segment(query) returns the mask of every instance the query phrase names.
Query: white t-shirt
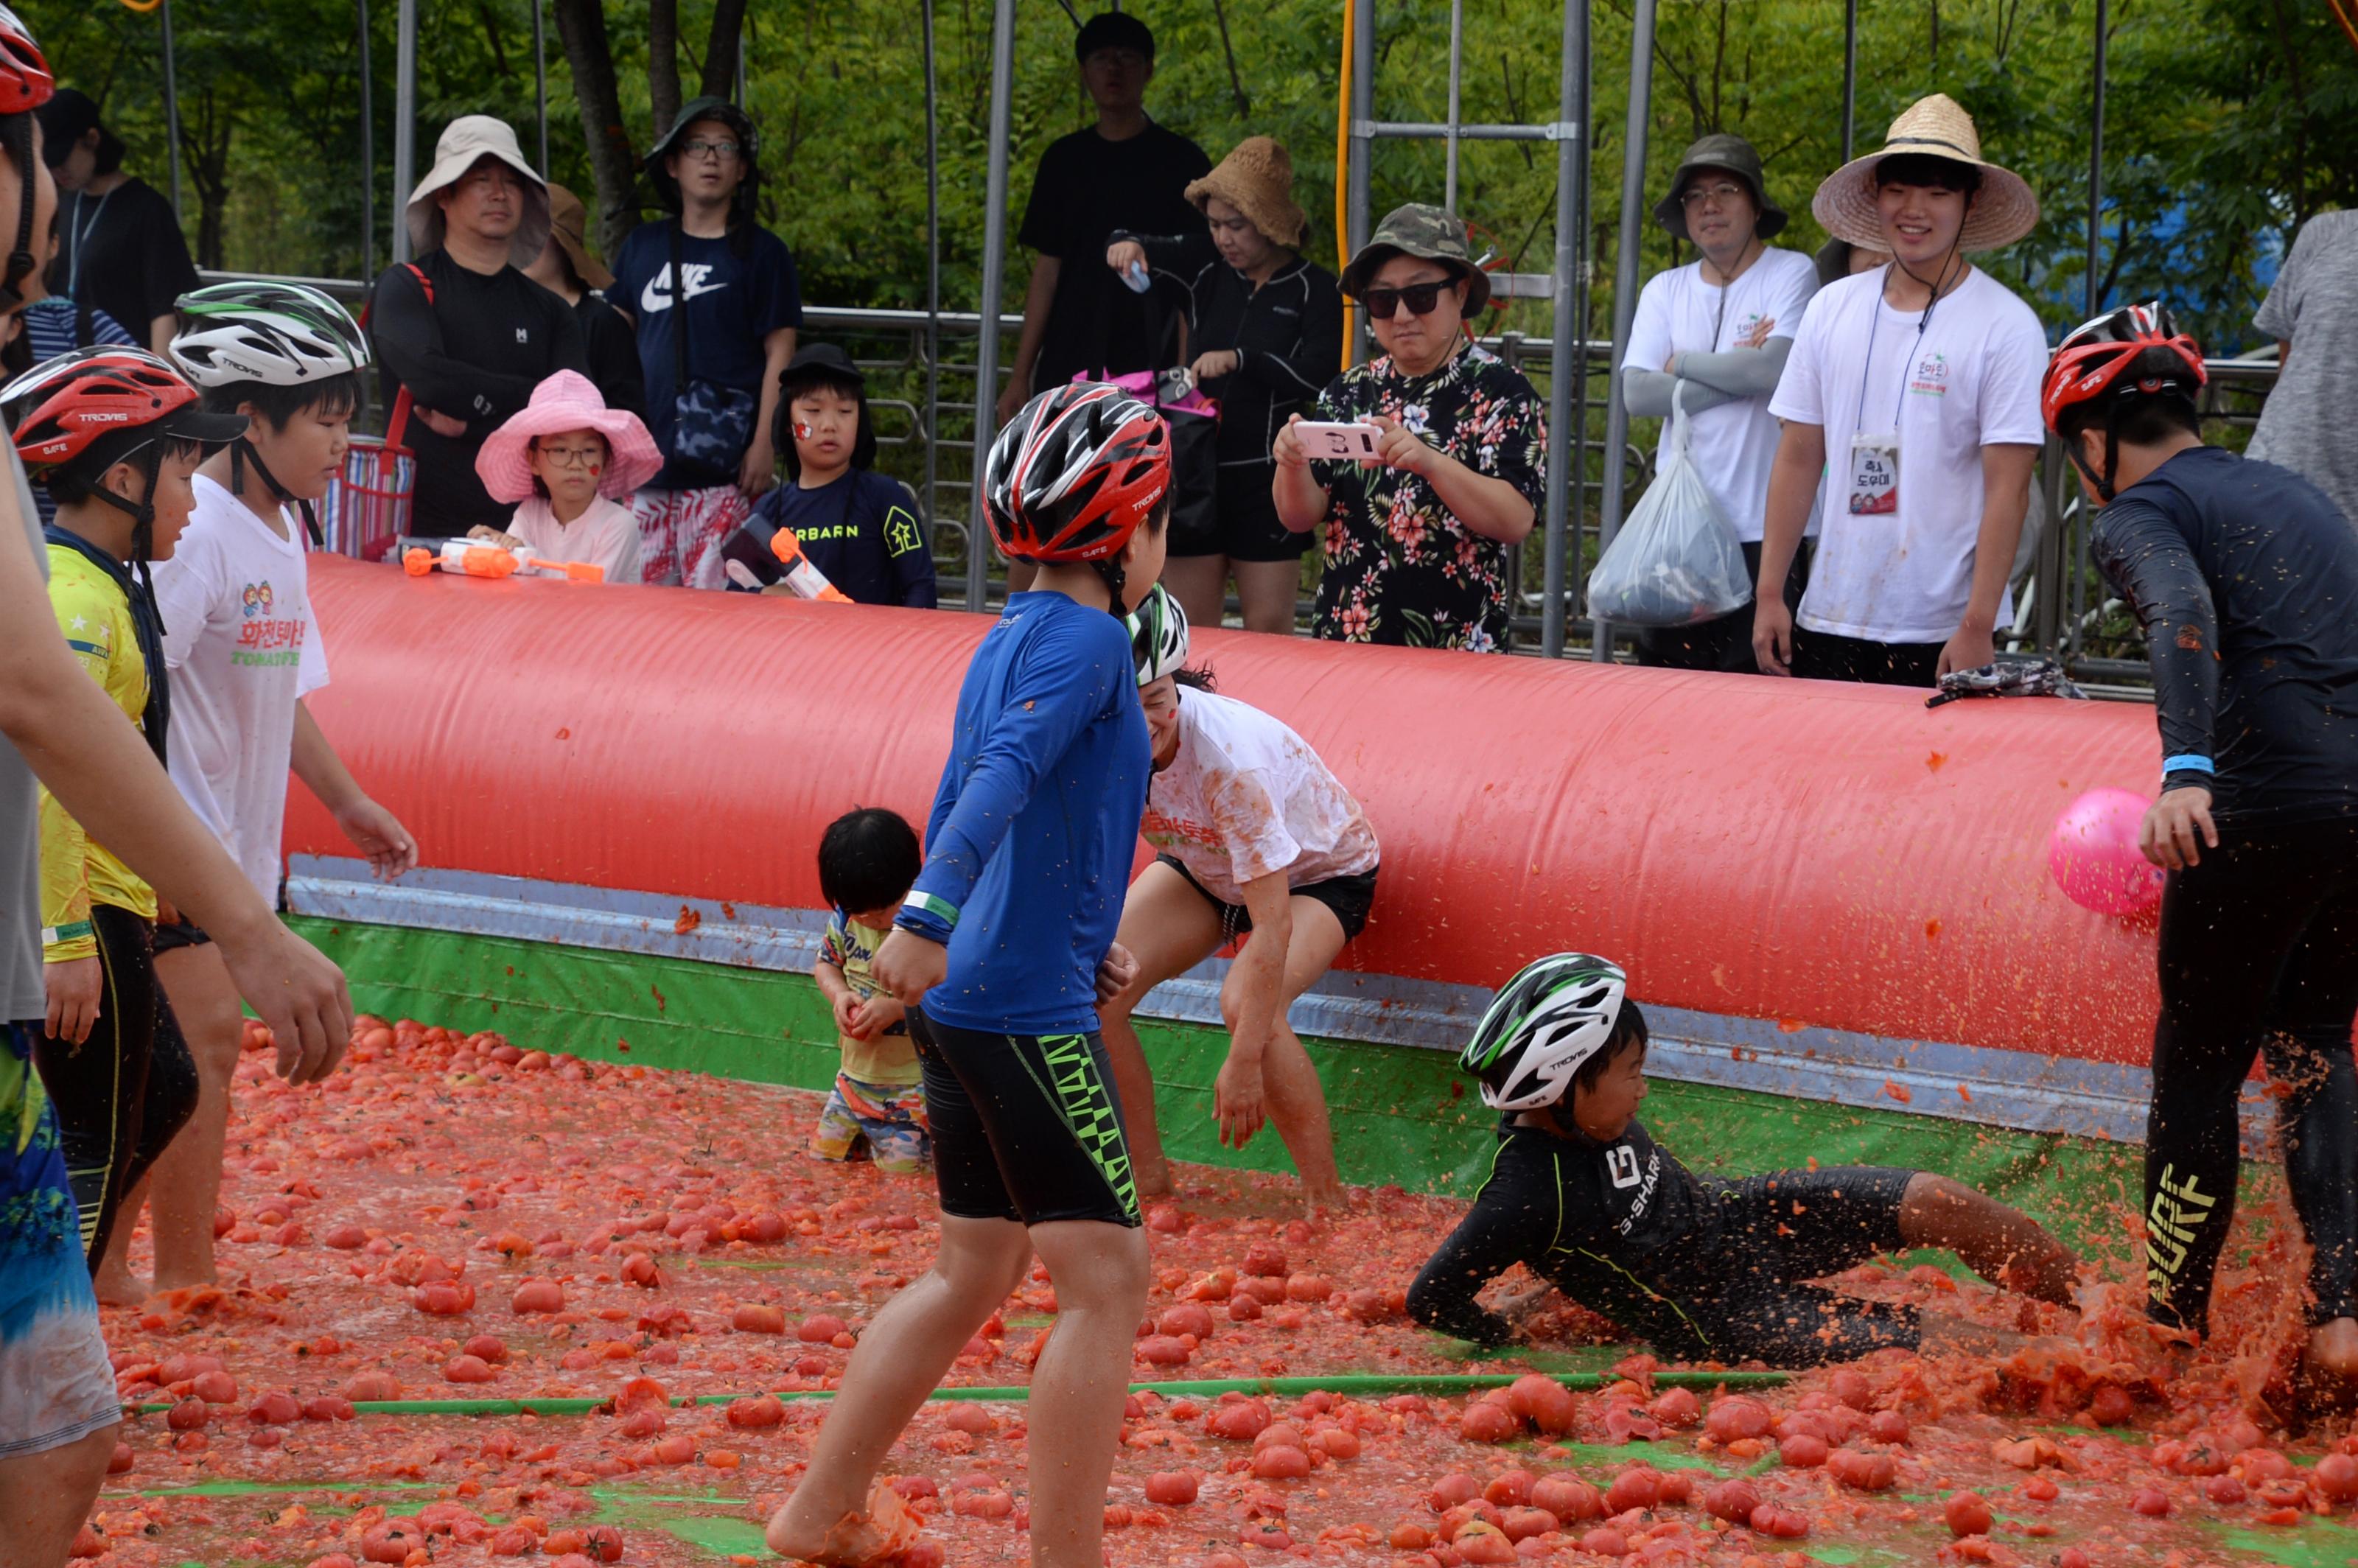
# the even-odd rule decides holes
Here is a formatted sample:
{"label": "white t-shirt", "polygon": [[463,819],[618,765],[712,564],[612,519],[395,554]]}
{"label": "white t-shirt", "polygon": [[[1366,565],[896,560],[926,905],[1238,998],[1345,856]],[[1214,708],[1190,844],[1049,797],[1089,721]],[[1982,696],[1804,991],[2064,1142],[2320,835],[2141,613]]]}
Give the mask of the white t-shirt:
{"label": "white t-shirt", "polygon": [[[1823,427],[1827,467],[1820,499],[1822,531],[1798,622],[1809,630],[1886,643],[1942,643],[1954,634],[1967,609],[1985,494],[1981,449],[1993,445],[2039,446],[2044,439],[2039,389],[2050,353],[2039,322],[2028,306],[1979,269],[1938,303],[1920,340],[1920,310],[1897,311],[1882,300],[1883,271],[1878,269],[1836,281],[1817,294],[1801,328],[1769,410],[1778,418]],[[1854,435],[1888,435],[1896,421],[1899,450],[1897,512],[1855,516],[1849,510]],[[2013,619],[2009,594],[1996,611],[2001,627]]]}
{"label": "white t-shirt", "polygon": [[594,497],[589,508],[570,524],[559,524],[547,498],[535,494],[520,503],[504,530],[522,540],[546,561],[591,563],[603,568],[605,583],[638,584],[641,579],[641,544],[637,520],[629,509],[602,496]]}
{"label": "white t-shirt", "polygon": [[157,600],[167,629],[165,654],[171,682],[170,773],[191,810],[217,834],[251,882],[275,907],[280,876],[283,820],[297,703],[330,679],[326,657],[308,600],[306,548],[300,523],[281,510],[282,539],[224,488],[200,475],[194,480],[195,510],[170,558],[153,568]]}
{"label": "white t-shirt", "polygon": [[1244,883],[1283,870],[1292,889],[1369,871],[1379,864],[1379,845],[1363,809],[1304,741],[1281,721],[1238,700],[1182,687],[1178,717],[1180,741],[1172,765],[1153,776],[1141,833],[1150,844],[1179,860],[1207,892],[1228,903],[1242,903]]}
{"label": "white t-shirt", "polygon": [[[1767,337],[1794,339],[1817,285],[1814,263],[1805,254],[1770,247],[1725,288],[1703,281],[1701,262],[1660,273],[1645,284],[1638,304],[1622,366],[1660,372],[1673,353],[1725,351],[1744,348],[1763,319],[1770,322]],[[1769,477],[1780,432],[1764,396],[1729,401],[1689,416],[1691,450],[1696,470],[1740,541],[1761,541]],[[1661,452],[1668,460],[1671,421],[1664,419]]]}

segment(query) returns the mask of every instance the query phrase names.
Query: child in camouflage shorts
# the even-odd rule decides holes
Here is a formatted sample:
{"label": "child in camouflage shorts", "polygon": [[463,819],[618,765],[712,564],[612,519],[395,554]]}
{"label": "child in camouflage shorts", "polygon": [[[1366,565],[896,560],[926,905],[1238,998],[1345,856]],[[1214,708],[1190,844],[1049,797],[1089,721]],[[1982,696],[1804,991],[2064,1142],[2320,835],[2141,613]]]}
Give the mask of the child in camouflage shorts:
{"label": "child in camouflage shorts", "polygon": [[815,979],[833,1008],[842,1063],[812,1138],[813,1154],[838,1162],[858,1158],[862,1143],[880,1169],[903,1173],[924,1172],[930,1165],[930,1141],[918,1065],[900,1001],[878,994],[868,968],[923,864],[918,837],[907,821],[886,808],[862,808],[840,816],[824,832],[818,854],[821,892],[832,909]]}

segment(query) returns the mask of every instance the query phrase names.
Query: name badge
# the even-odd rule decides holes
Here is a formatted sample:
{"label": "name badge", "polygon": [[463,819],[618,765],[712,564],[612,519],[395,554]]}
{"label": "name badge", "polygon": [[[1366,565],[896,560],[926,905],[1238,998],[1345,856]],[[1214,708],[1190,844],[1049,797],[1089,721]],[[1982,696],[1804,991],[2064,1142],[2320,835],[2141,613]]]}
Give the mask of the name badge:
{"label": "name badge", "polygon": [[1850,449],[1848,512],[1854,515],[1894,515],[1898,508],[1900,464],[1899,438],[1897,432],[1854,435]]}

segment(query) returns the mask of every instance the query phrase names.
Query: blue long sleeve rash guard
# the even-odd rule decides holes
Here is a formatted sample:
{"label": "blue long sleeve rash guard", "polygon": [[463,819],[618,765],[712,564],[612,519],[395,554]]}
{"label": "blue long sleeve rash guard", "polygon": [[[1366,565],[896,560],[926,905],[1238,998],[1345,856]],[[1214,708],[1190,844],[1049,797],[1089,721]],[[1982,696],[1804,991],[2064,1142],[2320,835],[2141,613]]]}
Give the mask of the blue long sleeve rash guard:
{"label": "blue long sleeve rash guard", "polygon": [[928,823],[927,859],[896,924],[948,946],[946,977],[922,1002],[926,1014],[954,1027],[1020,1034],[1087,1032],[1097,1027],[1095,977],[1117,930],[1151,773],[1151,751],[1126,631],[1119,619],[1051,591],[1016,594],[974,654],[959,693],[951,750]]}

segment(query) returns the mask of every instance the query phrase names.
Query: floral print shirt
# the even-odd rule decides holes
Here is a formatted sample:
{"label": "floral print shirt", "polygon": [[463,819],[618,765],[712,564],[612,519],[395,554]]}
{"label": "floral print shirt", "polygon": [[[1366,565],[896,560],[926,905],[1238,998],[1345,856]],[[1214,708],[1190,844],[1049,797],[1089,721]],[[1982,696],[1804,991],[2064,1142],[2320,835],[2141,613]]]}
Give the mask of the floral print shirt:
{"label": "floral print shirt", "polygon": [[[1331,640],[1496,652],[1506,640],[1509,612],[1507,546],[1464,527],[1425,480],[1404,470],[1314,460],[1312,473],[1331,497],[1323,529],[1324,568],[1313,617],[1313,635]],[[1538,509],[1543,504],[1545,436],[1544,407],[1527,378],[1479,346],[1471,344],[1441,368],[1420,378],[1401,373],[1388,355],[1345,373],[1329,384],[1306,419],[1352,422],[1378,414],[1393,418],[1478,474],[1508,481]]]}

